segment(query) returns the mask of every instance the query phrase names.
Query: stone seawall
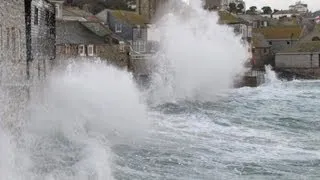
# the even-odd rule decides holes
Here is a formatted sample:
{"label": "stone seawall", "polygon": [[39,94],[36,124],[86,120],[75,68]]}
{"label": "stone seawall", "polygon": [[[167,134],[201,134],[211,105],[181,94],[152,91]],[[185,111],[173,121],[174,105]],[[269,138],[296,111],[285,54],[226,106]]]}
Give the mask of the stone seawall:
{"label": "stone seawall", "polygon": [[320,68],[276,68],[275,70],[279,76],[281,78],[290,80],[293,79],[320,79]]}

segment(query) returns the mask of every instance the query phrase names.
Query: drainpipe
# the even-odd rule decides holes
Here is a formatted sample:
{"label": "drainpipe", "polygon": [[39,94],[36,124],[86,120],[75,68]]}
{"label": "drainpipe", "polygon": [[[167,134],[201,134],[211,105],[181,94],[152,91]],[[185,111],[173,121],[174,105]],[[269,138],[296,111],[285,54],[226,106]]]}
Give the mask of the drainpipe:
{"label": "drainpipe", "polygon": [[290,40],[290,42],[291,40],[290,45],[292,49],[292,44],[293,40],[292,39],[294,34],[292,33],[291,32]]}

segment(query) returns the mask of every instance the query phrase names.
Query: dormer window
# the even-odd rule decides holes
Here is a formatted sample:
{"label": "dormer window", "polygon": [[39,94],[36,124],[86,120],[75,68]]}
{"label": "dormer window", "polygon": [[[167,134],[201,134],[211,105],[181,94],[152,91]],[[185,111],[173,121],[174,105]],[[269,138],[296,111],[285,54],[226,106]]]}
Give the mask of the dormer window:
{"label": "dormer window", "polygon": [[121,33],[122,31],[122,24],[116,24],[115,27],[115,32],[117,33]]}

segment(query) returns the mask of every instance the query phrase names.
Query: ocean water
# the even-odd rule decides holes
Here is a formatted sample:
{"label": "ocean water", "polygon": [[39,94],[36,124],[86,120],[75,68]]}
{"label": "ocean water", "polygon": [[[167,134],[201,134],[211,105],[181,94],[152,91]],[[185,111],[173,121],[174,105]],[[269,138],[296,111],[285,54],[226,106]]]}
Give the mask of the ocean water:
{"label": "ocean water", "polygon": [[204,179],[208,180],[215,179],[320,179],[320,138],[319,134],[320,126],[319,120],[320,114],[320,105],[319,101],[320,95],[320,81],[296,81],[284,82],[279,81],[256,88],[242,88],[219,94],[216,100],[207,102],[185,101],[163,104],[152,109],[151,117],[153,121],[153,127],[142,143],[127,145],[121,145],[113,147],[115,155],[115,178],[120,179]]}
{"label": "ocean water", "polygon": [[234,89],[230,88],[233,82],[245,72],[244,63],[249,57],[248,46],[240,41],[240,36],[235,36],[231,27],[217,25],[217,14],[203,11],[199,0],[190,0],[184,5],[172,3],[165,16],[155,23],[159,28],[162,39],[160,51],[153,60],[155,66],[150,87],[142,90],[135,83],[132,74],[107,65],[98,59],[92,62],[86,59],[73,59],[68,65],[66,70],[53,72],[45,83],[31,91],[31,98],[24,111],[20,108],[21,102],[13,97],[7,99],[10,94],[3,93],[0,85],[0,114],[11,106],[19,110],[18,115],[25,113],[24,117],[17,120],[16,128],[7,127],[3,122],[11,117],[1,117],[0,124],[0,179],[7,180],[126,180],[157,179],[161,180],[264,179],[320,179],[320,141],[319,137],[320,97],[320,81],[280,81],[270,68],[266,68],[266,82],[259,87]]}

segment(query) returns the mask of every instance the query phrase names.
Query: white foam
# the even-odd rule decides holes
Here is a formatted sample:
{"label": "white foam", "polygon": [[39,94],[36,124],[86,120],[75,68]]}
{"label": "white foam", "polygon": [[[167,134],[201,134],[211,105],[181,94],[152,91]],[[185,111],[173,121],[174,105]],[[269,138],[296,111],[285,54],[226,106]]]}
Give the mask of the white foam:
{"label": "white foam", "polygon": [[112,153],[110,148],[113,144],[136,140],[143,136],[149,126],[149,122],[146,115],[146,106],[141,101],[140,94],[134,83],[130,74],[109,66],[102,62],[89,63],[89,62],[71,64],[65,73],[58,72],[54,73],[46,85],[41,88],[34,88],[31,93],[32,97],[29,110],[30,118],[20,120],[28,122],[20,133],[21,137],[15,137],[8,133],[5,134],[0,130],[0,141],[1,145],[0,152],[0,175],[1,179],[32,179],[57,180],[64,179],[68,180],[103,179],[113,179],[111,168],[112,160]]}
{"label": "white foam", "polygon": [[183,99],[194,100],[207,100],[211,98],[218,92],[229,88],[232,84],[235,77],[244,72],[244,63],[248,58],[248,48],[240,42],[240,37],[236,36],[232,28],[225,25],[218,25],[218,16],[216,12],[209,12],[204,10],[200,0],[192,0],[187,6],[179,5],[175,2],[171,2],[167,7],[168,11],[156,24],[161,34],[161,50],[156,58],[157,68],[154,72],[152,93],[153,101],[159,100],[162,101],[171,101]]}

